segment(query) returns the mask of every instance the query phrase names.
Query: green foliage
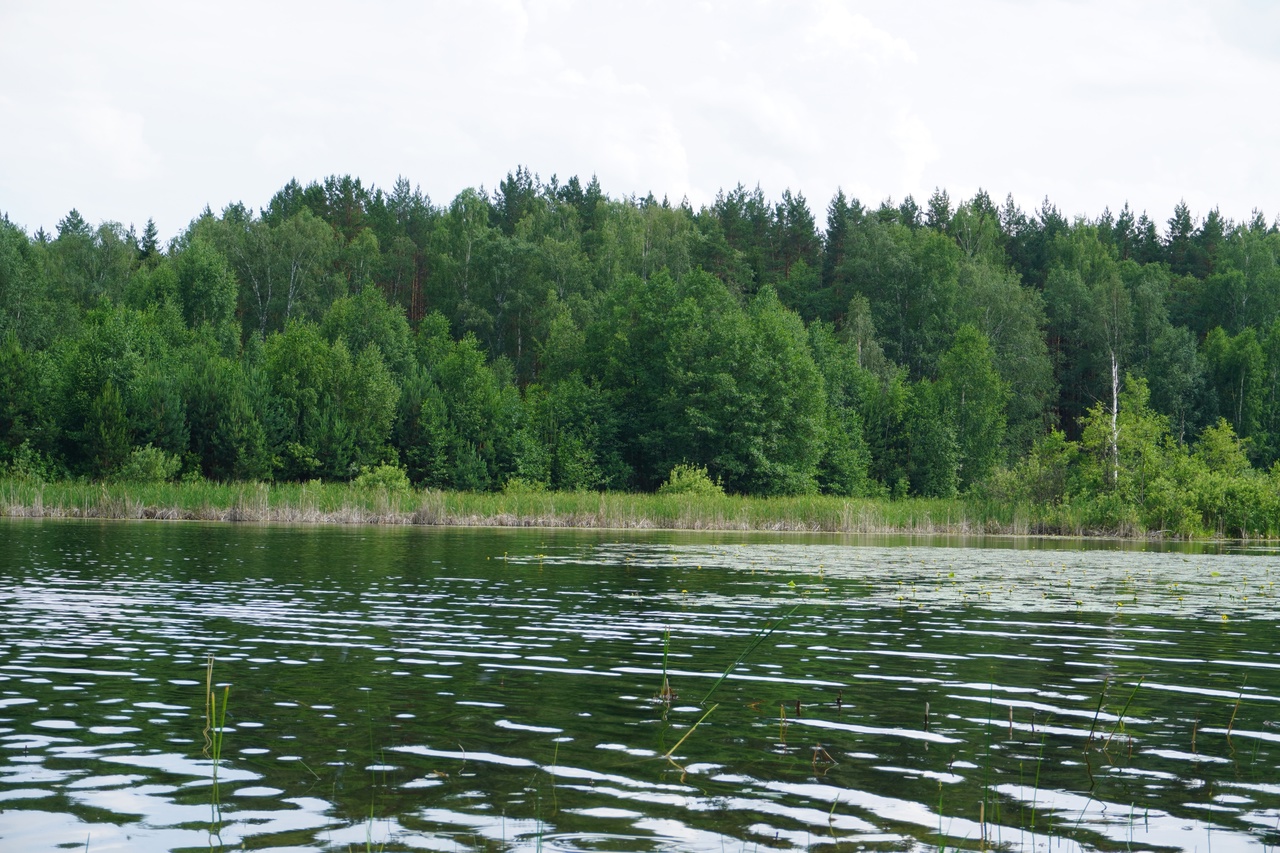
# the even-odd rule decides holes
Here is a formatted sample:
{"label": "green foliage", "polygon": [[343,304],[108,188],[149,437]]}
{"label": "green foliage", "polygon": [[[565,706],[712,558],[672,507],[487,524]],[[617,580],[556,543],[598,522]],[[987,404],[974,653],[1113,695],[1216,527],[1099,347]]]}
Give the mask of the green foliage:
{"label": "green foliage", "polygon": [[626,482],[626,471],[616,449],[616,426],[604,395],[584,382],[580,375],[574,373],[550,386],[532,385],[525,389],[522,425],[517,435],[516,470],[527,481],[545,484],[557,490],[570,491],[618,487]]}
{"label": "green foliage", "polygon": [[27,447],[27,453],[48,454],[54,449],[56,437],[55,410],[49,403],[56,398],[56,368],[47,354],[27,351],[22,348],[15,333],[11,331],[0,344],[0,461],[7,459],[21,447]]}
{"label": "green foliage", "polygon": [[825,395],[821,376],[809,352],[806,333],[799,318],[781,305],[772,289],[765,287],[745,310],[719,279],[697,270],[678,282],[662,271],[646,283],[634,278],[623,280],[612,293],[608,315],[587,336],[603,355],[592,367],[594,381],[615,393],[621,422],[629,428],[623,439],[625,459],[645,486],[656,485],[676,462],[686,460],[705,466],[723,478],[730,489],[763,494],[792,494],[815,490],[825,422]]}
{"label": "green foliage", "polygon": [[1001,456],[1022,456],[1044,434],[1048,410],[1056,398],[1052,363],[1045,336],[1046,317],[1043,297],[1037,290],[1022,285],[1015,274],[980,258],[961,265],[959,280],[961,295],[957,308],[959,322],[971,325],[985,336],[989,344],[991,361],[1002,383],[1008,390],[1005,414],[1004,447],[999,448]]}
{"label": "green foliage", "polygon": [[191,469],[214,481],[259,479],[271,475],[272,463],[267,447],[267,436],[260,413],[254,403],[256,391],[242,364],[211,352],[196,350],[182,373],[182,391],[189,432],[188,456]]}
{"label": "green foliage", "polygon": [[403,309],[389,304],[380,290],[373,286],[363,287],[355,296],[344,296],[334,301],[325,313],[320,325],[320,331],[331,344],[342,338],[350,351],[359,353],[371,345],[377,349],[394,376],[402,377],[407,373],[414,361],[412,334]]}
{"label": "green foliage", "polygon": [[1265,415],[1266,396],[1264,382],[1266,375],[1266,357],[1254,329],[1250,328],[1234,336],[1227,335],[1219,326],[1208,333],[1202,348],[1209,383],[1215,395],[1218,413],[1231,423],[1236,433],[1243,437],[1252,437],[1262,428]]}
{"label": "green foliage", "polygon": [[667,495],[688,495],[698,497],[707,497],[722,496],[726,493],[719,479],[713,480],[705,467],[685,463],[681,463],[674,466],[665,482],[658,487],[658,494]]}
{"label": "green foliage", "polygon": [[178,456],[148,444],[143,447],[134,449],[126,460],[114,474],[112,480],[128,483],[154,483],[170,481],[178,474],[182,464]]}
{"label": "green foliage", "polygon": [[1280,458],[1280,231],[1261,214],[1236,224],[1212,211],[1201,221],[1183,204],[1166,220],[1132,213],[1069,221],[1048,201],[1028,215],[1010,198],[998,209],[984,192],[963,201],[938,188],[923,207],[910,198],[871,209],[837,192],[821,233],[804,195],[788,189],[776,201],[738,185],[701,210],[655,197],[608,199],[596,181],[544,182],[522,166],[489,193],[471,188],[439,206],[403,178],[387,193],[344,175],[284,186],[260,213],[240,202],[200,216],[165,249],[152,222],[140,237],[114,222],[91,224],[72,210],[55,235],[28,236],[0,216],[0,465],[32,476],[120,477],[136,461],[147,478],[181,460],[185,477],[214,479],[347,480],[397,466],[413,485],[477,491],[544,487],[557,492],[660,488],[678,464],[692,465],[734,493],[779,496],[969,495],[1043,508],[1079,529],[1249,536],[1276,529],[1276,474],[1261,472]]}
{"label": "green foliage", "polygon": [[447,409],[442,392],[424,369],[414,368],[402,386],[393,433],[393,442],[400,451],[402,463],[413,483],[438,488],[443,487],[448,479],[448,452],[451,440]]}
{"label": "green foliage", "polygon": [[234,341],[234,318],[237,296],[237,282],[225,258],[212,244],[197,237],[175,259],[177,294],[185,321],[192,329],[206,324],[212,327],[219,338]]}
{"label": "green foliage", "polygon": [[293,321],[284,332],[271,335],[264,345],[265,376],[272,400],[268,435],[281,478],[291,480],[304,480],[319,476],[334,479],[351,479],[362,467],[382,461],[395,415],[398,390],[376,347],[371,343],[353,359],[343,338],[331,344],[324,340],[315,324]]}
{"label": "green foliage", "polygon": [[933,229],[915,229],[899,224],[883,224],[869,217],[860,223],[856,240],[852,240],[838,274],[868,300],[887,356],[908,368],[912,377],[931,376],[934,360],[954,331],[953,321],[961,253],[954,241]]}
{"label": "green foliage", "polygon": [[44,247],[32,244],[22,232],[0,215],[0,340],[13,335],[19,345],[27,348],[44,346],[56,335],[67,330],[58,328],[64,310],[48,298],[48,288],[43,261],[46,254]]}
{"label": "green foliage", "polygon": [[934,383],[922,381],[912,386],[905,421],[909,445],[907,472],[912,494],[926,497],[945,498],[954,497],[958,491],[961,454],[953,420],[947,416],[941,390]]}
{"label": "green foliage", "polygon": [[231,205],[219,220],[207,215],[193,225],[190,244],[206,237],[229,262],[239,284],[237,303],[245,334],[255,334],[263,339],[269,331],[282,329],[292,319],[318,316],[346,282],[337,282],[329,270],[337,250],[333,229],[304,206],[286,219],[256,219],[241,205]]}
{"label": "green foliage", "polygon": [[390,493],[408,493],[412,488],[408,475],[404,468],[397,465],[382,463],[377,465],[364,467],[352,482],[356,487],[362,489],[383,489]]}
{"label": "green foliage", "polygon": [[43,483],[51,481],[64,474],[49,457],[34,448],[28,440],[24,441],[8,455],[6,468],[9,475],[23,481],[35,483]]}
{"label": "green foliage", "polygon": [[517,476],[509,478],[504,484],[503,489],[503,494],[516,495],[529,495],[546,493],[548,490],[544,482],[536,480],[528,480],[522,477]]}
{"label": "green foliage", "polygon": [[994,368],[992,354],[985,335],[970,324],[963,324],[958,331],[951,347],[942,357],[939,364],[938,394],[943,417],[954,426],[958,465],[958,480],[960,488],[967,488],[989,475],[1000,459],[1006,425],[1007,387]]}
{"label": "green foliage", "polygon": [[1024,497],[1035,504],[1046,506],[1057,505],[1067,497],[1071,473],[1077,462],[1079,451],[1075,444],[1067,440],[1063,432],[1055,430],[1037,441],[1032,450],[1017,466],[1016,475]]}
{"label": "green foliage", "polygon": [[88,458],[92,465],[91,472],[98,477],[107,477],[113,475],[123,466],[131,451],[131,443],[123,399],[114,382],[109,378],[90,405],[85,424],[86,449]]}

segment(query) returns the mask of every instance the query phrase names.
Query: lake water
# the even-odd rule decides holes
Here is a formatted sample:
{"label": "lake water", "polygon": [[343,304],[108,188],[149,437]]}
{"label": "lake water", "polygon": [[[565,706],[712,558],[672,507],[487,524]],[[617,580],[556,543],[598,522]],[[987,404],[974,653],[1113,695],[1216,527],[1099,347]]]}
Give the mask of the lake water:
{"label": "lake water", "polygon": [[[1030,540],[965,547],[856,539],[503,530],[295,528],[155,523],[0,522],[0,849],[7,851],[329,850],[552,851],[977,850],[1280,850],[1280,557],[1275,552],[1185,553]],[[219,762],[206,750],[208,658],[217,706],[227,701]]]}

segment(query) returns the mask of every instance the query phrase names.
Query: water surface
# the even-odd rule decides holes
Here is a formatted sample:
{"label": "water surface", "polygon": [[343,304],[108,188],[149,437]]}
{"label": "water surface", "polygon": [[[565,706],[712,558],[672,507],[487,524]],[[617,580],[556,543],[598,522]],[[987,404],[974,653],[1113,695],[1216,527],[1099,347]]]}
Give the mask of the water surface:
{"label": "water surface", "polygon": [[[1280,560],[1274,553],[1183,553],[1029,540],[996,547],[936,547],[925,542],[555,531],[305,528],[153,523],[5,522],[0,525],[0,844],[4,850],[512,850],[669,851],[1014,849],[1019,850],[1270,850],[1280,846],[1280,650],[1275,590]],[[218,702],[228,702],[219,763],[207,750],[208,657]]]}

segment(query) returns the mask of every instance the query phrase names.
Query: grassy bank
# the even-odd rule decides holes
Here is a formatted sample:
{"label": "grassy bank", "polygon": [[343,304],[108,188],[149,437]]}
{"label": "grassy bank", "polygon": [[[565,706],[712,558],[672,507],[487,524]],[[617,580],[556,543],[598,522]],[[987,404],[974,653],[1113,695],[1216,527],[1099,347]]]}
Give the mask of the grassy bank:
{"label": "grassy bank", "polygon": [[772,498],[579,492],[508,491],[496,494],[363,488],[343,483],[207,483],[108,484],[72,481],[47,483],[5,478],[0,481],[0,514],[12,517],[198,520],[297,523],[579,527],[647,529],[798,531],[847,533],[1116,535],[1141,537],[1145,532],[1135,526],[1108,525],[1068,507],[1031,508],[972,499],[911,499],[895,501],[812,496]]}

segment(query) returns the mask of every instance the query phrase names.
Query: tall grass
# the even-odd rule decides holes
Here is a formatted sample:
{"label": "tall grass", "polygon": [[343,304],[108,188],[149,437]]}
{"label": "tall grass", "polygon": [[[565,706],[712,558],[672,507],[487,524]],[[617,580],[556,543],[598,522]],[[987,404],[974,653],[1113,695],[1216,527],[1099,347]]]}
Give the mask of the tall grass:
{"label": "tall grass", "polygon": [[335,523],[579,527],[646,529],[813,531],[856,533],[1025,533],[1030,527],[1018,513],[996,507],[976,507],[961,500],[865,500],[813,495],[792,497],[699,496],[620,493],[520,491],[489,493],[372,490],[344,483],[213,483],[106,484],[78,481],[44,483],[18,479],[0,479],[0,514],[17,517],[50,517]]}
{"label": "tall grass", "polygon": [[578,527],[632,529],[730,530],[977,535],[1144,535],[1139,525],[1106,525],[1088,510],[1065,506],[1043,507],[1003,503],[979,497],[947,499],[858,499],[821,495],[767,498],[731,495],[642,494],[614,492],[554,492],[527,490],[481,493],[369,488],[347,483],[225,483],[205,482],[137,484],[66,481],[46,483],[20,479],[0,479],[0,514],[19,517],[61,517],[131,519],[169,519],[301,523]]}

